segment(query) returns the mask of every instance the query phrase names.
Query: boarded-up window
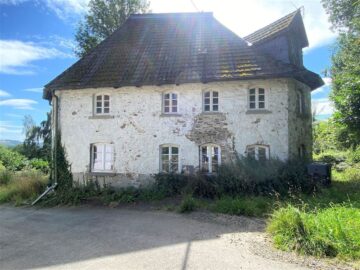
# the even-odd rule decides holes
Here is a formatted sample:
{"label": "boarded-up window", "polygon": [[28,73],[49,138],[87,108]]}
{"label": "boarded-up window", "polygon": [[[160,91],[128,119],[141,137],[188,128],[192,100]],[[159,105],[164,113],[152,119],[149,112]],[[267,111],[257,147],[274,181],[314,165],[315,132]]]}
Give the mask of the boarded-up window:
{"label": "boarded-up window", "polygon": [[91,171],[96,172],[110,172],[114,171],[114,145],[112,144],[101,143],[91,144]]}
{"label": "boarded-up window", "polygon": [[213,173],[216,172],[221,162],[221,151],[219,146],[218,145],[210,144],[205,144],[207,145],[203,145],[200,147],[201,155],[201,168],[203,172]]}

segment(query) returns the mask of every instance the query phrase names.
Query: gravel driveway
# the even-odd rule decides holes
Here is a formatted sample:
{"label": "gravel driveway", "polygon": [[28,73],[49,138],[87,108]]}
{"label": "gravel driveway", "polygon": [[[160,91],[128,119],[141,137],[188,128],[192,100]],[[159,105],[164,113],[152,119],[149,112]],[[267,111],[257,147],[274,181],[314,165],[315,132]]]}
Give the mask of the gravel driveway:
{"label": "gravel driveway", "polygon": [[266,255],[271,253],[270,248],[262,247],[264,220],[199,213],[184,215],[159,211],[145,211],[130,209],[118,209],[90,207],[39,209],[29,208],[16,208],[0,206],[0,269],[155,269],[285,269],[309,269],[309,268]]}

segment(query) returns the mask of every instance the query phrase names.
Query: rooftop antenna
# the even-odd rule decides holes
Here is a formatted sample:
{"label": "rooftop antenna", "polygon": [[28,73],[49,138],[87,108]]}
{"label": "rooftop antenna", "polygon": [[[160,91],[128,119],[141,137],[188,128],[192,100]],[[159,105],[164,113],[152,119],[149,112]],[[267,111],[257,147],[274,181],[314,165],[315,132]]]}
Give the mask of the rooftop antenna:
{"label": "rooftop antenna", "polygon": [[190,0],[193,6],[196,10],[197,12],[201,12],[200,11],[193,0]]}

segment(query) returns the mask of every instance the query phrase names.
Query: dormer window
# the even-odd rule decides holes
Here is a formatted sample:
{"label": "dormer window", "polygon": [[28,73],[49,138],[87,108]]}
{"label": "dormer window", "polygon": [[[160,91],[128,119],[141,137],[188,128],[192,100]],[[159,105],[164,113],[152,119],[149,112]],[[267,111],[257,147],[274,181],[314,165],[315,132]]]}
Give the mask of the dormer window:
{"label": "dormer window", "polygon": [[256,109],[260,110],[264,110],[265,108],[265,97],[266,97],[264,88],[251,88],[253,89],[249,89],[248,96],[249,100],[248,101],[248,106],[250,110],[256,110]]}
{"label": "dormer window", "polygon": [[96,115],[105,115],[110,113],[110,96],[108,95],[96,95],[95,98],[95,106],[94,110]]}
{"label": "dormer window", "polygon": [[174,114],[178,113],[178,95],[175,93],[165,93],[163,96],[163,113],[166,114]]}
{"label": "dormer window", "polygon": [[207,91],[203,93],[203,111],[206,112],[218,112],[219,110],[219,93],[216,91]]}

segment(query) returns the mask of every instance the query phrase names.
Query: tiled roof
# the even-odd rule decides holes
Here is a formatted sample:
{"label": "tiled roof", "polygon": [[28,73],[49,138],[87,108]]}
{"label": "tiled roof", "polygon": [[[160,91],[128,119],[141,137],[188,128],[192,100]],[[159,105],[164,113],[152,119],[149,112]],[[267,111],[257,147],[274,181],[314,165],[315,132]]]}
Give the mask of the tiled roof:
{"label": "tiled roof", "polygon": [[[273,38],[289,30],[294,22],[298,22],[302,23],[301,14],[300,9],[297,10],[266,26],[243,38],[245,40],[254,45],[260,43],[264,42]],[[307,40],[304,42],[307,43]]]}
{"label": "tiled roof", "polygon": [[292,77],[301,76],[303,82],[309,84],[311,88],[315,88],[322,84],[321,79],[315,74],[304,69],[272,59],[268,56],[262,54],[213,18],[212,13],[176,13],[172,14],[154,14],[132,15],[120,28],[93,50],[44,87],[44,98],[50,99],[52,90],[90,88],[174,84],[190,82],[203,82],[277,77]]}

